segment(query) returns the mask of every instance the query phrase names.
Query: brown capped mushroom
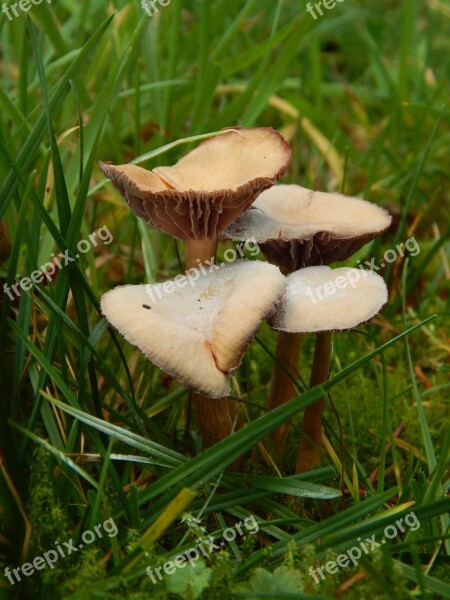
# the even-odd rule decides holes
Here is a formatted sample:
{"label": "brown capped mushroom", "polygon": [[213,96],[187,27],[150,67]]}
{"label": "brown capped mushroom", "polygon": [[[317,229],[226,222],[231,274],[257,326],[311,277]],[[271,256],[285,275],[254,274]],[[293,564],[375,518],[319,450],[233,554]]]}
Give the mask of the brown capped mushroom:
{"label": "brown capped mushroom", "polygon": [[[250,128],[234,127],[229,129],[228,133],[208,139],[187,154],[174,165],[158,167],[150,171],[134,165],[123,165],[115,166],[107,162],[99,162],[100,168],[124,197],[137,215],[143,218],[151,225],[185,241],[186,250],[191,254],[197,240],[215,240],[221,232],[252,204],[257,196],[276,182],[286,170],[291,160],[291,150],[289,145],[279,133],[271,128]],[[212,258],[210,253],[206,258]]]}
{"label": "brown capped mushroom", "polygon": [[[310,382],[310,387],[315,387],[328,379],[331,364],[332,332],[349,329],[369,320],[376,314],[387,301],[388,297],[387,287],[382,277],[370,271],[343,267],[335,269],[325,266],[304,268],[287,276],[287,288],[275,315],[268,321],[275,330],[291,333],[317,333],[316,345]],[[306,407],[304,414],[303,431],[295,472],[300,473],[312,468],[319,462],[322,441],[321,432],[321,422],[324,405],[324,398]]]}
{"label": "brown capped mushroom", "polygon": [[[365,244],[388,229],[392,219],[387,211],[367,201],[334,193],[317,192],[295,185],[277,185],[262,193],[251,207],[221,234],[223,239],[241,240],[254,237],[269,260],[280,267],[285,274],[308,266],[327,265],[335,261],[345,260]],[[300,352],[300,335],[282,332],[278,335],[275,353],[276,359],[269,393],[268,408],[272,409],[293,397],[297,392],[291,378],[296,378]],[[272,432],[272,439],[276,455],[281,455],[288,427],[287,422]]]}
{"label": "brown capped mushroom", "polygon": [[[100,168],[124,197],[136,214],[153,226],[183,240],[187,268],[197,267],[205,261],[214,260],[217,248],[218,234],[247,209],[261,192],[274,184],[287,169],[292,155],[290,147],[281,134],[271,128],[250,128],[237,127],[225,129],[226,133],[206,140],[172,166],[155,168],[151,171],[132,165],[115,166],[106,162],[99,162]],[[210,402],[199,394],[194,394],[192,399],[200,416],[200,429],[208,421],[206,429],[202,431],[202,438],[208,436],[212,421],[217,420],[215,430],[219,431],[222,421],[215,405],[215,413],[207,417],[208,411],[212,411]],[[228,414],[228,403],[225,398],[221,404],[221,409]],[[222,438],[227,429],[224,424]]]}
{"label": "brown capped mushroom", "polygon": [[[183,385],[207,397],[210,404],[216,403],[230,392],[228,378],[231,372],[239,366],[244,352],[258,330],[262,320],[270,315],[284,290],[287,281],[276,266],[257,261],[241,260],[211,272],[191,269],[187,276],[178,275],[174,280],[160,284],[136,285],[118,287],[102,296],[101,308],[105,317],[131,343],[139,348],[148,359]],[[233,422],[228,410],[221,413],[222,426],[217,432],[215,422],[203,423],[208,435],[204,438],[205,446],[222,439],[223,422],[230,433]]]}
{"label": "brown capped mushroom", "polygon": [[328,265],[333,262],[345,260],[365,244],[383,233],[389,228],[392,218],[386,210],[368,201],[339,194],[314,191],[295,185],[276,185],[260,195],[250,209],[241,215],[222,235],[223,239],[241,240],[254,237],[267,257],[286,272],[291,272],[307,266]]}

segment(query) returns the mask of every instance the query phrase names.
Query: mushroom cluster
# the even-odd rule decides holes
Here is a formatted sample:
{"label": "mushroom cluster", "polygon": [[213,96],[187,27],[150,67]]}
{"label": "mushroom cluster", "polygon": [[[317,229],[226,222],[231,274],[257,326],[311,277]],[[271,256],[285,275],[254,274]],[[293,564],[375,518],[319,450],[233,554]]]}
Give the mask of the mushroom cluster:
{"label": "mushroom cluster", "polygon": [[[316,346],[310,382],[311,387],[324,383],[330,373],[332,332],[351,328],[370,319],[388,299],[384,280],[376,274],[348,268],[330,269],[329,264],[346,258],[389,227],[391,219],[386,211],[364,200],[307,190],[296,185],[274,185],[286,171],[291,160],[291,150],[285,139],[272,128],[227,128],[222,136],[209,138],[172,166],[156,168],[150,171],[133,165],[114,165],[100,161],[99,166],[126,200],[134,212],[153,226],[183,241],[187,268],[195,275],[195,285],[187,285],[186,278],[178,276],[171,282],[156,284],[123,286],[107,292],[101,300],[102,312],[110,323],[115,327],[151,361],[189,389],[203,443],[207,447],[226,437],[239,423],[237,403],[230,398],[229,377],[239,366],[245,351],[265,318],[278,335],[268,406],[273,408],[297,395],[294,382],[297,377],[301,334],[317,333]],[[320,458],[321,422],[324,399],[306,408],[296,470],[302,472],[314,466]],[[219,240],[246,241],[250,239],[257,241],[270,262],[241,259],[208,272],[200,268],[205,261],[214,261]],[[283,424],[272,436],[276,455],[281,456],[288,424]]]}
{"label": "mushroom cluster", "polygon": [[[271,128],[235,128],[226,128],[224,134],[204,141],[172,166],[156,168],[150,171],[133,165],[114,165],[104,162],[99,163],[100,168],[124,197],[134,212],[153,226],[183,241],[187,269],[196,269],[206,261],[213,262],[216,254],[219,235],[251,205],[261,192],[271,187],[285,172],[290,164],[292,153],[289,145],[281,134]],[[236,403],[227,399],[228,386],[223,386],[224,396],[217,399],[217,386],[208,389],[205,382],[199,387],[190,381],[191,397],[203,443],[208,446],[228,436],[237,422],[238,416]],[[116,321],[115,317],[124,306],[121,300],[125,292],[119,288],[108,295],[108,308],[103,308],[106,318],[126,336],[131,325]],[[232,360],[233,366],[220,364],[217,354],[213,352],[212,356],[224,378],[239,364]],[[247,277],[259,281],[260,266],[252,261],[247,268]],[[166,332],[175,345],[179,344],[178,334],[181,330],[173,328],[172,333]],[[248,314],[249,322],[234,321],[244,330],[254,322],[254,315]],[[202,355],[195,356],[190,349],[181,359],[202,361]],[[175,373],[175,368],[169,364],[156,363],[168,373]],[[221,335],[236,317],[235,313],[225,324]],[[260,322],[267,316],[263,302]],[[186,290],[180,301],[181,306],[190,293]],[[117,302],[117,309],[112,316],[109,309]],[[176,352],[168,356],[169,361],[176,361]],[[270,302],[275,303],[280,295],[276,292]],[[211,346],[213,340],[205,339],[204,344]],[[228,283],[234,291],[237,283]],[[153,354],[148,353],[149,359],[154,361]],[[230,328],[230,332],[236,332],[236,328]],[[219,312],[223,309],[216,303]],[[189,383],[184,378],[181,383]],[[204,310],[205,320],[208,313]]]}
{"label": "mushroom cluster", "polygon": [[[391,223],[391,217],[387,211],[365,200],[336,194],[312,191],[294,184],[276,186],[262,193],[251,207],[222,234],[223,239],[242,240],[250,236],[258,242],[269,260],[277,264],[285,274],[291,274],[298,283],[305,277],[309,284],[303,294],[293,296],[300,307],[287,323],[278,319],[274,328],[279,330],[268,402],[270,410],[297,395],[295,382],[300,351],[300,333],[316,333],[316,346],[310,382],[310,388],[323,383],[328,377],[331,363],[332,339],[330,331],[351,328],[369,319],[382,308],[387,299],[385,282],[379,277],[372,279],[379,288],[381,294],[372,314],[366,314],[365,305],[371,306],[371,297],[359,296],[351,278],[351,284],[338,288],[340,294],[335,294],[339,277],[338,270],[318,270],[311,269],[347,259],[365,244],[386,231]],[[321,419],[324,402],[319,400],[304,411],[303,431],[297,463],[297,472],[302,472],[314,466],[320,459],[321,435]],[[281,456],[289,424],[285,423],[273,432],[272,439],[277,457]],[[356,319],[347,327],[339,327],[340,323],[351,310]],[[292,312],[293,302],[280,305],[280,314],[287,305]],[[289,284],[286,298],[292,297],[292,288]],[[306,327],[306,315],[310,316],[310,328]],[[361,271],[353,270],[358,277]],[[325,291],[333,290],[334,296]],[[334,322],[329,323],[328,314]]]}

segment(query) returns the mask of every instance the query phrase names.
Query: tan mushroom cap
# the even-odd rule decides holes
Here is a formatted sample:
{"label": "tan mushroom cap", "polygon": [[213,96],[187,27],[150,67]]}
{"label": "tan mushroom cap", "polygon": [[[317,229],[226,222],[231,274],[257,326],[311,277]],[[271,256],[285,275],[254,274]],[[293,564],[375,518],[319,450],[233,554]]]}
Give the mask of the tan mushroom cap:
{"label": "tan mushroom cap", "polygon": [[291,160],[291,148],[281,134],[271,128],[245,128],[237,127],[231,129],[225,134],[208,139],[187,154],[173,166],[155,168],[151,171],[132,165],[113,165],[107,162],[99,162],[100,168],[124,197],[136,214],[153,226],[181,239],[213,239],[249,207],[260,193],[274,184],[286,170]]}
{"label": "tan mushroom cap", "polygon": [[183,385],[208,396],[217,398],[230,394],[228,376],[233,369],[237,368],[247,347],[259,329],[262,320],[271,315],[285,288],[286,280],[277,267],[260,261],[240,260],[210,272],[211,266],[203,274],[201,269],[191,269],[189,278],[180,275],[170,282],[159,284],[121,286],[107,293],[101,298],[101,309],[108,321],[132,344],[138,347],[150,361],[171,375]]}
{"label": "tan mushroom cap", "polygon": [[268,321],[273,329],[295,333],[308,333],[337,330],[347,330],[371,319],[387,301],[388,295],[387,287],[382,277],[370,271],[345,267],[333,269],[327,266],[318,266],[305,268],[287,275],[287,288],[274,316]]}
{"label": "tan mushroom cap", "polygon": [[364,200],[332,193],[317,192],[295,185],[276,185],[260,195],[250,209],[243,214],[220,236],[224,239],[241,240],[255,238],[268,258],[273,262],[290,271],[304,267],[330,263],[348,258],[366,243],[386,231],[391,223],[391,217],[386,210]]}

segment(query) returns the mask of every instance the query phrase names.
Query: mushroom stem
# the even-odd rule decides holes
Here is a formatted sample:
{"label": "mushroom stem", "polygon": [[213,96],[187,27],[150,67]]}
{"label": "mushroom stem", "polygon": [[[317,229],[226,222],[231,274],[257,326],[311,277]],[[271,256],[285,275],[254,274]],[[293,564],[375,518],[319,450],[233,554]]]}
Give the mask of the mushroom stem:
{"label": "mushroom stem", "polygon": [[194,268],[198,268],[200,264],[208,260],[214,259],[216,254],[218,243],[218,239],[189,239],[184,241],[185,260],[187,269]]}
{"label": "mushroom stem", "polygon": [[[275,360],[273,368],[271,383],[269,392],[268,407],[271,410],[285,403],[298,394],[297,389],[293,381],[298,378],[297,368],[299,360],[301,335],[296,333],[290,333],[282,331],[278,333],[275,352]],[[285,441],[289,426],[289,422],[285,422],[272,432],[271,436],[273,444],[275,456],[278,461],[281,457],[283,452]]]}
{"label": "mushroom stem", "polygon": [[[191,392],[190,398],[195,411],[196,418],[204,447],[206,448],[216,443],[229,436],[238,413],[238,406],[236,402],[225,398],[213,399],[198,393]],[[190,239],[184,241],[186,268],[198,268],[201,263],[215,259],[218,244],[218,240],[214,239],[202,239],[194,240]],[[239,428],[239,421],[235,426]],[[238,463],[234,466],[237,468]]]}
{"label": "mushroom stem", "polygon": [[[191,392],[191,400],[195,408],[196,416],[201,433],[204,447],[207,448],[227,437],[232,431],[236,416],[238,407],[236,401],[225,398],[215,399],[206,397],[195,392]],[[238,425],[236,422],[236,430]]]}
{"label": "mushroom stem", "polygon": [[[305,408],[303,420],[303,434],[300,441],[300,445],[296,465],[296,473],[303,473],[311,469],[320,462],[320,455],[322,444],[322,418],[325,402],[324,398],[322,398]],[[317,333],[316,342],[310,381],[310,388],[320,385],[328,380],[331,362],[332,342],[332,331],[324,331],[326,332]]]}

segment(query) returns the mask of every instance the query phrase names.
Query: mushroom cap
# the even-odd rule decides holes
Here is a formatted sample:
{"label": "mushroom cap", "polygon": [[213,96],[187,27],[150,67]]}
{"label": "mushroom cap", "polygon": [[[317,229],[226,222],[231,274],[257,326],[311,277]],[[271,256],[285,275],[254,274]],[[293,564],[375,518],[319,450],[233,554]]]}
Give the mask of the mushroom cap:
{"label": "mushroom cap", "polygon": [[181,239],[213,239],[249,207],[260,193],[274,184],[287,169],[292,155],[290,147],[281,134],[271,128],[249,128],[233,127],[225,134],[208,139],[187,154],[174,165],[158,167],[150,171],[134,165],[113,165],[107,162],[99,162],[99,167],[128,202],[133,211],[153,226]]}
{"label": "mushroom cap", "polygon": [[262,320],[271,315],[285,288],[286,280],[277,267],[260,261],[240,260],[213,270],[204,267],[190,270],[188,277],[180,275],[168,282],[157,284],[123,286],[106,293],[101,300],[101,310],[108,321],[132,344],[138,347],[150,361],[171,375],[183,385],[208,396],[218,398],[229,394],[228,374],[239,366],[244,352],[259,328]]}
{"label": "mushroom cap", "polygon": [[250,209],[240,216],[220,237],[224,239],[241,240],[255,238],[268,258],[288,271],[293,271],[305,266],[326,265],[336,261],[345,260],[365,244],[388,229],[391,223],[391,217],[386,210],[364,200],[333,193],[316,192],[296,185],[277,185],[261,194]]}
{"label": "mushroom cap", "polygon": [[388,300],[387,287],[382,277],[372,271],[345,267],[333,269],[327,266],[318,266],[305,268],[288,275],[286,291],[278,307],[276,314],[268,321],[273,329],[295,333],[307,333],[350,329],[372,318]]}

